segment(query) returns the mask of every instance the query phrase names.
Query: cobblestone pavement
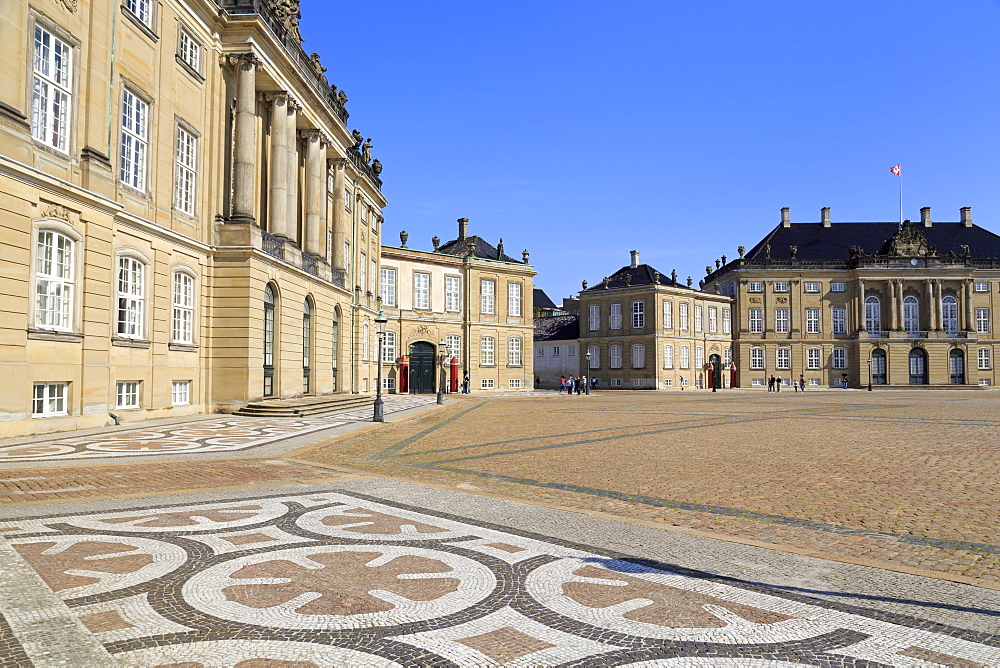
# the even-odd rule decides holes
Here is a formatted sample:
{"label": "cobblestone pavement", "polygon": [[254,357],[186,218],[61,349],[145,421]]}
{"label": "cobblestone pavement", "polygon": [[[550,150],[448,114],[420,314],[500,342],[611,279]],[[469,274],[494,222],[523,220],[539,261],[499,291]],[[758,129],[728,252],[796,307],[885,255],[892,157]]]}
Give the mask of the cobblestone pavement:
{"label": "cobblestone pavement", "polygon": [[300,459],[330,463],[439,484],[655,522],[676,530],[699,532],[855,561],[940,573],[944,576],[991,586],[1000,585],[1000,396],[993,392],[890,392],[829,391],[800,393],[698,392],[605,392],[587,397],[552,396],[517,400],[465,398],[439,411],[300,455]]}
{"label": "cobblestone pavement", "polygon": [[[961,615],[967,628],[904,613],[887,606],[857,605],[858,592],[845,592],[843,600],[752,582],[427,509],[346,487],[277,492],[271,490],[171,503],[88,505],[63,514],[32,513],[0,523],[0,649],[4,665],[145,666],[548,666],[753,666],[1000,665],[1000,639],[987,629],[1000,595],[950,583],[946,603],[905,600],[904,605],[936,615]],[[858,566],[843,574],[858,585],[867,578]],[[802,557],[791,569],[802,575],[816,568]],[[595,540],[609,537],[596,524],[590,529]],[[507,503],[503,512],[518,514],[517,504]],[[403,489],[400,495],[412,498],[420,492]],[[643,535],[631,537],[639,552]],[[905,598],[912,583],[899,584]],[[555,517],[568,529],[574,521]],[[440,499],[453,508],[461,501]]]}

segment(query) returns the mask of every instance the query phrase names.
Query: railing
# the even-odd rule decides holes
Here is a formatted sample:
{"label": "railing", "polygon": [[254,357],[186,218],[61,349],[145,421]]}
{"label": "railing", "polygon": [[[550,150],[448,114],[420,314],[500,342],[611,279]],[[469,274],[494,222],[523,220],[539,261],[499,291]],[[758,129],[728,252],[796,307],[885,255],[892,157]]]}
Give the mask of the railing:
{"label": "railing", "polygon": [[302,269],[308,273],[318,276],[318,262],[319,258],[317,256],[307,253],[302,253]]}
{"label": "railing", "polygon": [[866,338],[871,339],[883,339],[888,338],[888,331],[866,331]]}
{"label": "railing", "polygon": [[949,331],[945,333],[947,338],[968,338],[968,332],[964,331]]}
{"label": "railing", "polygon": [[345,287],[345,272],[340,269],[331,267],[331,283],[337,286],[341,287]]}
{"label": "railing", "polygon": [[371,165],[367,164],[361,154],[355,149],[352,148],[347,151],[348,156],[351,160],[353,164],[373,182],[380,191],[381,189],[382,181],[374,171]]}
{"label": "railing", "polygon": [[928,332],[926,331],[906,330],[906,338],[928,338]]}
{"label": "railing", "polygon": [[268,254],[279,259],[284,259],[284,254],[283,250],[284,242],[281,238],[275,236],[265,231],[262,231],[262,251]]}

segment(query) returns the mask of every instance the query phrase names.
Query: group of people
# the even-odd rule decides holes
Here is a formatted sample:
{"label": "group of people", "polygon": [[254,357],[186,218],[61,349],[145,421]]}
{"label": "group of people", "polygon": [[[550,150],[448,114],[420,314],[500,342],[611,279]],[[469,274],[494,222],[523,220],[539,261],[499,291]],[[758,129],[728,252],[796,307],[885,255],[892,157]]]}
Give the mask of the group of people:
{"label": "group of people", "polygon": [[560,379],[561,387],[561,391],[565,391],[569,395],[576,393],[578,395],[586,391],[587,380],[586,376],[567,377],[563,376]]}
{"label": "group of people", "polygon": [[[768,379],[768,392],[780,392],[780,390],[783,380],[780,376],[771,375]],[[804,391],[805,389],[805,381],[804,376],[800,374],[798,380],[792,379],[792,384],[795,392]]]}

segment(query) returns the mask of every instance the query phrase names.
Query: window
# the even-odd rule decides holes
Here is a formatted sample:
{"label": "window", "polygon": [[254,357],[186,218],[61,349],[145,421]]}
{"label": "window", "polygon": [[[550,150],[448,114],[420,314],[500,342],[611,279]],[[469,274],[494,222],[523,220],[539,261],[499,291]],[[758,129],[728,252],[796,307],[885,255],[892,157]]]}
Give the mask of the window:
{"label": "window", "polygon": [[958,330],[958,305],[955,297],[949,295],[942,298],[942,317],[943,329],[947,332],[954,332]]}
{"label": "window", "polygon": [[491,315],[495,313],[495,282],[492,280],[481,280],[481,314]]}
{"label": "window", "polygon": [[196,136],[178,124],[176,134],[174,186],[174,208],[188,215],[195,215],[195,195],[196,151],[197,141]]}
{"label": "window", "polygon": [[614,378],[610,379],[610,386],[615,387],[621,387],[622,385],[622,379],[620,378]]}
{"label": "window", "polygon": [[350,242],[346,241],[344,243],[344,262],[345,280],[350,281],[352,259]]}
{"label": "window", "polygon": [[790,369],[790,348],[784,347],[780,347],[776,349],[776,369],[781,369],[785,370]]}
{"label": "window", "polygon": [[974,292],[989,292],[989,283],[984,281],[974,281]]}
{"label": "window", "polygon": [[645,379],[639,378],[633,378],[632,381],[632,386],[635,387],[645,387]]}
{"label": "window", "polygon": [[481,389],[494,389],[495,385],[494,379],[482,379],[481,384]]}
{"label": "window", "polygon": [[732,348],[727,346],[724,350],[724,363],[727,367],[732,364]]}
{"label": "window", "polygon": [[385,391],[393,391],[396,389],[395,378],[386,377],[382,379],[382,389]]}
{"label": "window", "polygon": [[680,330],[688,330],[688,304],[684,302],[679,304],[679,320]]}
{"label": "window", "polygon": [[609,328],[613,330],[620,330],[622,326],[622,306],[619,302],[610,304]]}
{"label": "window", "polygon": [[536,348],[536,356],[539,357],[544,357],[545,355],[544,350],[544,346],[540,346]]}
{"label": "window", "polygon": [[990,310],[987,308],[975,308],[976,330],[979,333],[988,333],[990,330],[989,320]]}
{"label": "window", "polygon": [[351,189],[345,187],[344,194],[344,198],[345,208],[348,212],[352,210],[352,201],[353,197]]}
{"label": "window", "polygon": [[831,282],[830,287],[831,292],[845,292],[845,282]]}
{"label": "window", "polygon": [[635,369],[640,369],[645,368],[645,346],[642,344],[632,344],[631,354],[632,368]]}
{"label": "window", "polygon": [[816,378],[810,378],[807,383],[811,386],[819,386],[820,384],[820,379]]}
{"label": "window", "polygon": [[447,353],[450,357],[461,359],[461,339],[460,335],[450,334],[445,337]]}
{"label": "window", "polygon": [[148,144],[148,104],[127,88],[123,92],[119,179],[124,184],[136,190],[144,192],[146,187],[146,164]]}
{"label": "window", "polygon": [[674,384],[674,379],[673,379],[667,378],[669,379],[664,379],[664,386],[668,387],[672,387]]}
{"label": "window", "polygon": [[429,309],[430,275],[426,273],[418,272],[413,273],[413,309]]}
{"label": "window", "polygon": [[46,417],[67,414],[67,404],[66,397],[67,383],[34,383],[33,388],[33,394],[32,413],[33,417]]}
{"label": "window", "polygon": [[361,357],[362,361],[369,361],[370,336],[370,329],[369,324],[366,322],[362,324],[361,351]]}
{"label": "window", "polygon": [[385,306],[396,306],[396,269],[383,267],[380,271],[380,282],[379,293]]}
{"label": "window", "polygon": [[622,368],[622,345],[611,345],[609,348],[610,368],[614,369],[618,369]]}
{"label": "window", "polygon": [[673,344],[665,344],[663,351],[663,369],[669,369],[673,368]]}
{"label": "window", "polygon": [[48,31],[36,25],[34,31],[33,86],[31,130],[33,138],[51,147],[63,152],[68,152],[69,127],[72,102],[72,48]]}
{"label": "window", "polygon": [[396,332],[388,330],[383,333],[382,348],[382,362],[386,364],[394,364],[397,356],[397,343]]}
{"label": "window", "polygon": [[144,328],[145,296],[144,283],[144,264],[135,258],[123,256],[118,258],[117,289],[117,335],[121,337],[139,339],[143,338]]}
{"label": "window", "polygon": [[751,380],[751,385],[754,386],[763,386],[764,384],[764,379],[762,378],[755,378]]}
{"label": "window", "polygon": [[681,346],[680,351],[680,369],[688,369],[690,366],[690,351],[689,346]]}
{"label": "window", "polygon": [[455,313],[460,312],[461,308],[460,303],[460,293],[461,285],[460,278],[455,276],[445,276],[445,307],[446,311]]}
{"label": "window", "polygon": [[865,299],[865,322],[867,331],[881,331],[881,325],[880,300],[874,296],[870,296]]}
{"label": "window", "polygon": [[196,73],[200,72],[202,46],[183,28],[179,30],[178,41],[178,55],[181,61],[189,67]]}
{"label": "window", "polygon": [[747,291],[751,293],[759,293],[763,292],[763,282],[755,281],[750,281],[748,285]]}
{"label": "window", "polygon": [[[264,299],[263,346],[264,396],[273,396],[274,357],[275,308],[275,294],[271,285],[266,285]],[[335,325],[334,331],[336,335],[340,331]],[[336,366],[336,353],[333,360]]]}
{"label": "window", "polygon": [[116,407],[122,409],[130,409],[139,408],[139,387],[140,383],[136,381],[119,381],[116,385]]}
{"label": "window", "polygon": [[788,293],[789,289],[789,283],[785,281],[774,281],[774,292]]}
{"label": "window", "polygon": [[632,329],[640,329],[644,328],[644,301],[636,301],[632,303]]}
{"label": "window", "polygon": [[703,307],[699,305],[694,305],[694,327],[696,332],[701,332],[703,329]]}
{"label": "window", "polygon": [[669,301],[663,301],[663,315],[664,329],[673,329],[673,302]]}
{"label": "window", "polygon": [[844,348],[834,348],[832,356],[832,367],[835,369],[847,369],[847,350]]}
{"label": "window", "polygon": [[751,357],[750,364],[750,368],[754,370],[761,370],[765,368],[764,363],[764,349],[760,347],[755,347],[750,349]]}
{"label": "window", "polygon": [[508,340],[508,366],[521,366],[522,362],[522,340],[517,337],[510,337]]}
{"label": "window", "polygon": [[804,289],[806,293],[820,293],[820,284],[817,282],[805,282]]}
{"label": "window", "polygon": [[821,350],[818,348],[807,348],[807,370],[817,370],[821,368]]}
{"label": "window", "polygon": [[365,226],[368,226],[369,207],[363,204],[359,206],[361,223]]}
{"label": "window", "polygon": [[816,334],[820,333],[820,309],[816,308],[808,308],[805,310],[806,320],[806,332],[810,334]]}
{"label": "window", "polygon": [[833,334],[842,334],[846,333],[846,308],[832,308],[832,318]]}
{"label": "window", "polygon": [[151,0],[124,0],[124,6],[138,19],[144,24],[151,27],[152,23],[152,11]]}
{"label": "window", "polygon": [[576,354],[576,350],[575,345],[567,345],[567,356],[575,356]]}
{"label": "window", "polygon": [[[311,369],[312,345],[312,305],[308,298],[304,302],[302,324],[302,357],[303,379],[303,393],[309,393],[311,389],[310,383]],[[368,326],[366,322],[363,329],[366,344],[367,343],[368,331]]]}
{"label": "window", "polygon": [[480,351],[480,366],[495,366],[495,341],[494,337],[485,336],[481,338]]}
{"label": "window", "polygon": [[589,369],[600,369],[600,348],[597,346],[590,346],[588,349],[589,357]]}
{"label": "window", "polygon": [[748,310],[749,322],[749,333],[763,333],[763,309],[753,308]]}
{"label": "window", "polygon": [[171,340],[176,343],[189,344],[194,344],[193,331],[194,303],[194,279],[191,275],[177,270],[173,275]]}
{"label": "window", "polygon": [[508,387],[511,389],[520,389],[522,386],[522,380],[513,378],[508,380]]}
{"label": "window", "polygon": [[172,381],[172,405],[186,405],[190,404],[190,381]]}
{"label": "window", "polygon": [[363,292],[367,289],[367,255],[365,251],[360,251],[359,256],[359,270],[360,274],[358,284]]}
{"label": "window", "polygon": [[775,333],[788,333],[789,329],[789,309],[785,308],[779,308],[774,310],[775,318]]}
{"label": "window", "polygon": [[992,381],[988,378],[980,378],[978,381],[978,385],[983,386],[990,386]]}
{"label": "window", "polygon": [[918,301],[916,297],[912,296],[906,296],[903,300],[903,329],[909,332],[914,332],[920,330]]}
{"label": "window", "polygon": [[991,370],[991,348],[978,348],[977,353],[977,359],[978,363],[977,368],[980,370]]}
{"label": "window", "polygon": [[368,291],[373,294],[376,294],[377,287],[376,285],[376,281],[378,277],[377,260],[374,258],[370,260],[370,267],[369,278],[370,284],[368,287]]}
{"label": "window", "polygon": [[40,230],[37,235],[35,289],[35,326],[63,330],[71,330],[73,325],[74,275],[74,256],[75,242],[70,238],[58,232],[47,230]]}
{"label": "window", "polygon": [[588,325],[589,331],[598,331],[600,328],[600,308],[599,304],[591,304],[588,308]]}
{"label": "window", "polygon": [[522,283],[508,283],[508,317],[520,317],[522,314]]}
{"label": "window", "polygon": [[695,369],[704,369],[704,348],[701,346],[697,346],[695,349]]}
{"label": "window", "polygon": [[709,333],[717,333],[718,329],[718,309],[715,307],[709,307]]}
{"label": "window", "polygon": [[724,308],[722,311],[723,320],[722,327],[723,334],[727,334],[731,333],[731,310],[728,308]]}

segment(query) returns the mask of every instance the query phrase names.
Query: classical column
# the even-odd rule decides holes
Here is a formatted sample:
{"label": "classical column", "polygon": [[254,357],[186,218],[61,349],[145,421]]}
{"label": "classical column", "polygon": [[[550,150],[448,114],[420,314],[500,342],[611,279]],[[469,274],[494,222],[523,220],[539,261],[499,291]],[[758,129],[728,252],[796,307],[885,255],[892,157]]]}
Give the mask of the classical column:
{"label": "classical column", "polygon": [[304,229],[303,250],[312,254],[321,255],[321,241],[320,237],[323,202],[323,197],[325,189],[325,146],[328,142],[320,130],[313,129],[302,132],[306,142],[306,153],[305,204],[306,208]]}
{"label": "classical column", "polygon": [[333,266],[341,269],[345,268],[344,245],[346,238],[345,234],[349,226],[345,208],[346,166],[347,158],[338,158],[331,161],[334,172],[332,225],[333,229]]}
{"label": "classical column", "polygon": [[286,175],[288,185],[286,201],[286,228],[288,238],[302,244],[298,236],[298,178],[299,174],[298,163],[298,146],[296,126],[297,118],[297,112],[301,107],[290,97],[287,106],[288,116],[286,124],[286,159],[285,163]]}
{"label": "classical column", "polygon": [[237,92],[234,131],[233,194],[231,219],[235,222],[255,222],[254,212],[255,196],[254,192],[256,145],[256,85],[255,80],[256,68],[262,63],[251,53],[229,55],[226,62],[237,71]]}
{"label": "classical column", "polygon": [[897,300],[897,288],[901,288],[901,282],[896,279],[889,279],[887,282],[888,290],[890,297],[890,329],[897,332],[900,328],[900,322],[904,322],[900,316],[901,302],[901,298]]}
{"label": "classical column", "polygon": [[935,285],[935,281],[932,279],[925,279],[926,288],[926,292],[928,304],[928,313],[929,317],[928,330],[938,330],[937,313],[938,312],[937,305]]}
{"label": "classical column", "polygon": [[289,237],[287,221],[287,210],[288,188],[287,153],[288,95],[283,91],[265,93],[265,98],[271,100],[270,159],[270,182],[268,208],[268,229],[272,234],[285,238]]}
{"label": "classical column", "polygon": [[857,280],[857,290],[856,307],[858,330],[860,332],[866,332],[865,309],[865,279],[859,278]]}
{"label": "classical column", "polygon": [[962,296],[964,307],[964,330],[970,332],[974,330],[974,325],[972,303],[972,299],[973,279],[965,279],[962,284]]}

